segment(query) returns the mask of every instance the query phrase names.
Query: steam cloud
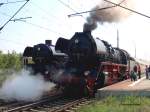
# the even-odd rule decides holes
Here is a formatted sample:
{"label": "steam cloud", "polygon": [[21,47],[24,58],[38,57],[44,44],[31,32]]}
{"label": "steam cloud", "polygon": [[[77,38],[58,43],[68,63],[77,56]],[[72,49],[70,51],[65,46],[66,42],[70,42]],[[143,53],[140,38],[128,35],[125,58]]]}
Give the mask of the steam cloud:
{"label": "steam cloud", "polygon": [[[96,11],[91,12],[89,17],[87,19],[87,23],[84,24],[84,29],[82,30],[87,31],[91,31],[97,28],[97,23],[101,23],[102,24],[104,22],[109,22],[109,23],[113,22],[117,22],[122,21],[120,20],[127,18],[130,14],[131,16],[131,12],[122,8],[118,7],[118,6],[102,10],[97,10],[99,9],[101,8],[115,6],[107,2],[103,1],[101,1],[97,6],[92,9],[92,10],[96,10]],[[108,0],[114,3],[119,4],[125,7],[129,8],[133,8],[134,4],[133,6],[133,0]]]}
{"label": "steam cloud", "polygon": [[14,74],[6,80],[3,84],[1,89],[0,90],[0,99],[6,100],[10,100],[27,101],[33,101],[39,99],[40,99],[40,98],[45,92],[50,90],[55,86],[54,84],[49,82],[45,82],[42,76],[41,75],[37,75],[35,76],[31,75],[29,71],[22,70],[20,73],[16,74]]}

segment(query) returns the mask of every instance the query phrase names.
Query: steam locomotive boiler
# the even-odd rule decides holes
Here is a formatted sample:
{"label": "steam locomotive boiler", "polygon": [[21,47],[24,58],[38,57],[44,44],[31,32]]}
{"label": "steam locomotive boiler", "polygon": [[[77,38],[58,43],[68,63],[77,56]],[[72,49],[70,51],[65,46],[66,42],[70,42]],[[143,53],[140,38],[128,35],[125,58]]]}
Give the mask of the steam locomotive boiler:
{"label": "steam locomotive boiler", "polygon": [[55,45],[54,47],[51,43],[51,40],[46,40],[44,45],[44,43],[43,43],[35,45],[32,47],[26,47],[23,54],[23,61],[26,69],[30,69],[31,72],[32,70],[32,74],[40,74],[44,75],[44,76],[46,80],[50,80],[52,75],[55,74],[56,71],[62,67],[63,67],[65,60],[67,60],[67,55],[63,53],[56,52],[55,49]]}
{"label": "steam locomotive boiler", "polygon": [[98,38],[93,38],[90,32],[83,32],[79,33],[75,33],[75,35],[69,40],[64,39],[60,38],[58,40],[56,44],[56,50],[60,50],[60,51],[64,52],[69,55],[70,59],[72,60],[74,64],[92,64],[94,66],[100,63],[98,62],[101,61],[109,61],[120,64],[127,64],[127,59],[129,55],[128,53],[123,50],[117,48],[113,48],[109,43],[103,40],[101,40]]}
{"label": "steam locomotive boiler", "polygon": [[124,79],[128,77],[128,61],[130,56],[127,52],[123,50],[118,48],[114,48],[107,42],[98,38],[93,38],[93,37],[90,32],[76,32],[73,37],[69,40],[63,38],[59,38],[56,43],[55,47],[56,51],[60,51],[67,54],[69,58],[69,60],[66,65],[65,68],[64,72],[59,77],[58,83],[62,84],[64,86],[69,89],[70,92],[71,88],[75,88],[80,87],[79,91],[83,90],[83,93],[86,89],[86,93],[88,90],[88,93],[93,94],[95,90],[106,85],[109,85]]}

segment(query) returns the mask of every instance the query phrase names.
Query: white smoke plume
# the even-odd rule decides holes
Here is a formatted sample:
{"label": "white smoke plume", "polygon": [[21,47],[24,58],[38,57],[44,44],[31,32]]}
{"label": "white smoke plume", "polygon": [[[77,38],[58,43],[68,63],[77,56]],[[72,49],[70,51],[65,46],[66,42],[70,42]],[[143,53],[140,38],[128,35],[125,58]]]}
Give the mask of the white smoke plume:
{"label": "white smoke plume", "polygon": [[55,71],[55,74],[51,76],[52,80],[56,82],[60,82],[61,81],[61,77],[63,74],[64,70],[57,70],[59,71]]}
{"label": "white smoke plume", "polygon": [[54,73],[56,74],[52,76],[51,77],[54,82],[61,83],[71,83],[73,77],[73,73],[72,75],[71,73],[76,71],[77,70],[73,68],[71,69],[66,69],[68,70],[61,69]]}
{"label": "white smoke plume", "polygon": [[[105,22],[110,22],[108,23],[114,22],[118,22],[126,18],[130,15],[131,15],[131,12],[127,10],[117,6],[115,7],[111,7],[112,6],[114,6],[113,4],[106,2],[102,0],[101,0],[98,5],[93,8],[92,10],[96,10],[96,11],[91,12],[89,17],[87,19],[87,23],[84,24],[84,29],[82,30],[87,31],[91,31],[97,28],[97,23],[101,23],[101,24]],[[134,8],[134,5],[133,0],[108,0],[114,3],[119,4],[122,6],[132,9]],[[112,8],[110,8],[102,10],[98,10],[99,9],[104,8],[106,7],[110,7]]]}
{"label": "white smoke plume", "polygon": [[22,70],[20,73],[14,74],[10,77],[3,83],[1,88],[0,91],[0,99],[6,100],[10,100],[25,101],[33,101],[41,98],[44,93],[51,90],[55,85],[54,84],[49,82],[45,82],[42,76],[41,75],[37,75],[35,76],[30,74],[30,72],[25,70]]}

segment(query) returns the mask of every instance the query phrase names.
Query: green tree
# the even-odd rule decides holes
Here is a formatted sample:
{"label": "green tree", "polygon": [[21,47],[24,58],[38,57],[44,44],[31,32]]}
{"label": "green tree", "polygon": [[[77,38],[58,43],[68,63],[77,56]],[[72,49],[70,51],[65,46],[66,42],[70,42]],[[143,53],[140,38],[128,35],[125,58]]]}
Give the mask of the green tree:
{"label": "green tree", "polygon": [[12,53],[8,52],[9,53],[5,54],[0,51],[0,69],[9,69],[20,70],[22,67],[22,60],[21,59],[22,55],[21,54],[17,54],[14,50]]}

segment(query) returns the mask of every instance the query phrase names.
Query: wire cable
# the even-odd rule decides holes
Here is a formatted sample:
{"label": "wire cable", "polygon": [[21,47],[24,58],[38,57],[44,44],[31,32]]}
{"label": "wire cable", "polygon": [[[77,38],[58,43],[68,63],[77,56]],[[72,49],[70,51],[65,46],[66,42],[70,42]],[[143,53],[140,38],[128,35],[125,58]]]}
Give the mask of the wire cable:
{"label": "wire cable", "polygon": [[[118,6],[122,8],[130,11],[140,15],[145,17],[150,18],[150,16],[148,16],[140,12],[138,12],[129,8],[123,6],[119,4],[118,5]],[[103,1],[116,5],[117,5],[116,3],[106,0]]]}
{"label": "wire cable", "polygon": [[58,1],[66,7],[77,13],[77,11],[75,10],[67,4],[60,0],[56,0]]}
{"label": "wire cable", "polygon": [[116,4],[115,6],[111,6],[98,9],[94,10],[86,11],[81,12],[68,15],[68,17],[70,17],[82,14],[92,12],[103,10],[111,8],[116,7]]}
{"label": "wire cable", "polygon": [[0,7],[2,5],[15,3],[22,2],[28,1],[26,0],[21,0],[21,1],[9,2],[4,3],[0,3]]}
{"label": "wire cable", "polygon": [[126,0],[122,0],[119,4],[115,4],[112,6],[105,7],[94,10],[85,11],[81,12],[68,15],[68,17],[70,17],[82,14],[87,13],[93,12],[97,11],[104,10],[116,7],[124,2]]}
{"label": "wire cable", "polygon": [[14,18],[15,15],[26,5],[29,1],[30,0],[26,0],[25,4],[22,5],[12,17],[1,27],[0,26],[0,31],[10,22],[12,18]]}
{"label": "wire cable", "polygon": [[38,28],[49,31],[59,36],[61,35],[62,36],[67,37],[65,36],[60,33],[45,27],[43,27],[43,26],[32,23],[22,20],[20,21],[23,22]]}
{"label": "wire cable", "polygon": [[[56,0],[58,1],[66,7],[70,9],[76,13],[77,13],[79,12],[75,10],[67,4],[61,1],[62,0]],[[86,18],[81,15],[80,16],[86,20]],[[68,17],[70,17],[69,15]]]}
{"label": "wire cable", "polygon": [[[34,7],[41,11],[45,14],[47,15],[45,16],[43,16],[43,18],[49,21],[53,21],[49,19],[51,19],[52,18],[55,22],[55,24],[59,25],[57,26],[63,25],[67,28],[69,27],[65,25],[64,24],[63,20],[56,16],[50,12],[44,9],[37,4],[32,1],[31,0],[31,4],[35,6]],[[38,16],[39,18],[39,14],[38,12]],[[53,10],[52,8],[51,10]],[[41,15],[40,17],[42,17]]]}
{"label": "wire cable", "polygon": [[15,21],[13,22],[20,21],[31,18],[33,17],[23,17],[25,18],[21,17],[23,18],[16,18],[9,21]]}
{"label": "wire cable", "polygon": [[[43,12],[48,16],[49,16],[50,12],[49,12],[42,8],[40,6],[33,2],[30,3],[33,4],[36,8],[37,6],[37,9],[41,10]],[[57,17],[51,14],[51,15],[53,18],[57,18],[58,19]]]}
{"label": "wire cable", "polygon": [[[42,26],[40,25],[38,25],[34,23],[28,22],[24,20],[18,20],[20,21],[33,26],[41,29],[49,31],[59,36],[61,35],[62,36],[67,37],[65,36],[60,33],[50,29]],[[8,15],[2,12],[0,12],[2,15],[3,13],[5,17],[6,16],[10,17],[10,15]],[[12,19],[11,21],[13,21]],[[15,19],[14,18],[14,20],[15,20]]]}

